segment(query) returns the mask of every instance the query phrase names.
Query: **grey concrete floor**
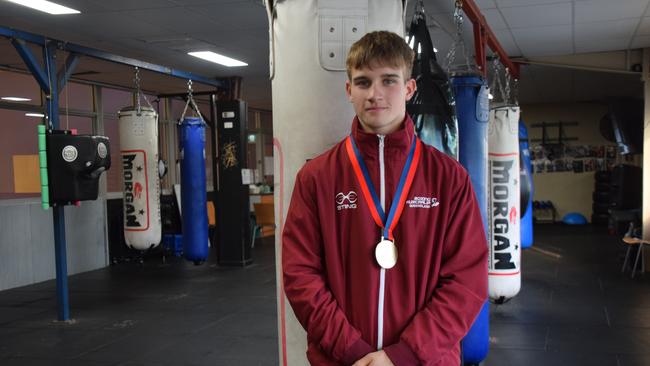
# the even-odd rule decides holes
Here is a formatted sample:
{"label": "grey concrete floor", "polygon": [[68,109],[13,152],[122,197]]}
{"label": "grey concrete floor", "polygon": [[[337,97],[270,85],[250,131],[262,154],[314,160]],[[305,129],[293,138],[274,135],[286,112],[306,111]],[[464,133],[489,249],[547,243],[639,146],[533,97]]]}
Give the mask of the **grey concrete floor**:
{"label": "grey concrete floor", "polygon": [[254,252],[254,263],[246,267],[220,267],[210,262],[197,266],[178,258],[168,258],[165,264],[160,258],[148,258],[142,266],[135,263],[122,263],[103,269],[72,276],[69,281],[72,324],[57,323],[55,281],[0,292],[0,365],[76,365],[103,366],[130,365],[277,365],[278,354],[274,247],[273,240],[258,240]]}
{"label": "grey concrete floor", "polygon": [[490,352],[484,364],[488,366],[535,365],[650,366],[650,273],[631,279],[629,271],[624,274],[620,272],[623,260],[624,247],[619,236],[607,236],[604,229],[585,226],[537,225],[535,235],[535,247],[543,251],[529,249],[523,252],[522,265],[522,289],[518,296],[506,304],[498,306],[492,305],[490,313]]}
{"label": "grey concrete floor", "polygon": [[[199,267],[175,258],[164,263],[158,258],[149,258],[142,267],[134,263],[125,263],[69,277],[72,325],[53,322],[56,317],[55,281],[0,292],[0,365],[87,365],[91,366],[144,365],[278,365],[277,352],[278,348],[274,249],[272,240],[258,241],[253,254],[255,263],[245,268],[221,267],[209,262]],[[536,226],[535,247],[541,250],[525,250],[522,263],[523,281],[521,293],[507,304],[491,307],[490,351],[485,366],[532,365],[598,365],[627,366],[650,365],[650,274],[632,279],[620,272],[623,248],[619,237],[607,236],[602,228],[555,226]]]}

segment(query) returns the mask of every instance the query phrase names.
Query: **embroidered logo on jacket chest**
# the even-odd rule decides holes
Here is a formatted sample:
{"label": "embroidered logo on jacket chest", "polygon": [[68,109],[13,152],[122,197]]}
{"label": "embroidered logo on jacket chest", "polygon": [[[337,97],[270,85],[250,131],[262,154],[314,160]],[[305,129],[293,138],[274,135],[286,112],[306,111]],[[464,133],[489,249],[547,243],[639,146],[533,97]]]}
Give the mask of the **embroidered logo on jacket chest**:
{"label": "embroidered logo on jacket chest", "polygon": [[428,209],[436,207],[440,204],[438,198],[431,196],[414,196],[412,199],[408,199],[406,202],[407,207],[412,208],[419,208]]}
{"label": "embroidered logo on jacket chest", "polygon": [[348,191],[347,193],[341,192],[337,193],[335,197],[335,201],[336,205],[338,211],[350,209],[356,209],[357,205],[356,203],[358,199],[358,194],[354,191]]}

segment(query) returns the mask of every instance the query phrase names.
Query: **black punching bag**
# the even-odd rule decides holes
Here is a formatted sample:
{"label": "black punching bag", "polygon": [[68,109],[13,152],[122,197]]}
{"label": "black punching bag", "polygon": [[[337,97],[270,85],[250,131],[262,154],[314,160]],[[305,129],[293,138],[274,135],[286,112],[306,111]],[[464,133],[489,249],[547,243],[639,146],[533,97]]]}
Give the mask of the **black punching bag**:
{"label": "black punching bag", "polygon": [[417,89],[414,95],[407,104],[407,110],[415,124],[417,134],[423,142],[434,147],[457,160],[458,158],[458,127],[454,109],[452,105],[453,99],[447,75],[437,61],[432,41],[426,23],[424,11],[420,11],[415,14],[409,29],[409,43],[415,52],[415,56],[412,74],[417,83]]}

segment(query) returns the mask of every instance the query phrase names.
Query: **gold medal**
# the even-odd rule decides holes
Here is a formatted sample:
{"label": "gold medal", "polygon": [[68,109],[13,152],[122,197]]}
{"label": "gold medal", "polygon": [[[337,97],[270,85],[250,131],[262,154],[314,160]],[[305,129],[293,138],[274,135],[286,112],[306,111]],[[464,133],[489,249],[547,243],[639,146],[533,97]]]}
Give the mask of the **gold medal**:
{"label": "gold medal", "polygon": [[375,249],[375,255],[377,262],[382,268],[386,269],[390,269],[396,265],[398,256],[396,247],[394,242],[386,239],[382,239],[377,245]]}

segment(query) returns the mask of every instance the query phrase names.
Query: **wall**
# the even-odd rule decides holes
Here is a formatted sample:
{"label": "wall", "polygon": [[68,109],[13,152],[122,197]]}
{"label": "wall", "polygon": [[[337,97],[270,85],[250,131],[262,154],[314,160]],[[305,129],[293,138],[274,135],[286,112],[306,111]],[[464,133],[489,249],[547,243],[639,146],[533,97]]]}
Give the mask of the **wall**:
{"label": "wall", "polygon": [[[52,210],[42,210],[39,199],[28,199],[0,200],[0,290],[26,285],[55,278],[54,243]],[[108,262],[105,239],[105,204],[104,200],[82,202],[79,207],[65,207],[68,275],[70,275],[107,266]]]}
{"label": "wall", "polygon": [[[529,139],[542,138],[542,128],[531,128],[532,124],[544,122],[578,122],[578,126],[569,126],[564,128],[567,137],[577,137],[579,140],[569,142],[570,145],[615,145],[601,137],[599,129],[599,121],[607,111],[607,105],[599,103],[562,103],[560,104],[538,104],[522,106],[522,117],[528,129]],[[555,172],[551,173],[533,173],[534,190],[534,200],[551,200],[557,209],[559,221],[567,212],[578,212],[582,214],[590,221],[592,210],[592,195],[594,188],[594,172],[575,173],[571,172]],[[552,138],[557,138],[557,127],[549,130]],[[531,146],[540,143],[531,141]]]}

